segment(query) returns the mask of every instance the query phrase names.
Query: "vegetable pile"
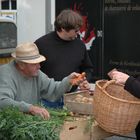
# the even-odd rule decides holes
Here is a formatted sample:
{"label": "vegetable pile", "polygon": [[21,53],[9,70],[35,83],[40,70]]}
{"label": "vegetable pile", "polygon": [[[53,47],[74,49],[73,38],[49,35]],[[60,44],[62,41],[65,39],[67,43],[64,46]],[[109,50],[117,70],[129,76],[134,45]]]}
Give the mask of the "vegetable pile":
{"label": "vegetable pile", "polygon": [[41,140],[59,140],[59,137],[60,131],[65,120],[68,114],[67,110],[51,109],[48,110],[51,116],[52,117],[48,120],[45,120],[38,116],[34,116],[20,112],[17,108],[10,107],[2,110],[0,110],[0,140]]}

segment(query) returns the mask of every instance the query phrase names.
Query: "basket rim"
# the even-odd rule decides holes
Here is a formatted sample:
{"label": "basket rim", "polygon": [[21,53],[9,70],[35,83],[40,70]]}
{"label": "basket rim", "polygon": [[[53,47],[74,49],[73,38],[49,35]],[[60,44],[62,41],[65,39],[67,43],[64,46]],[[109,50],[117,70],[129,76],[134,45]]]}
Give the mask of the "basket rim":
{"label": "basket rim", "polygon": [[[109,80],[99,80],[95,82],[95,86],[96,84],[98,87],[99,88],[108,96],[113,99],[118,100],[122,102],[134,104],[140,104],[140,101],[131,101],[123,99],[120,99],[116,97],[112,96],[106,92],[106,90],[102,88],[99,84],[101,82],[107,82]],[[121,84],[117,84],[117,85],[121,85],[122,86]]]}

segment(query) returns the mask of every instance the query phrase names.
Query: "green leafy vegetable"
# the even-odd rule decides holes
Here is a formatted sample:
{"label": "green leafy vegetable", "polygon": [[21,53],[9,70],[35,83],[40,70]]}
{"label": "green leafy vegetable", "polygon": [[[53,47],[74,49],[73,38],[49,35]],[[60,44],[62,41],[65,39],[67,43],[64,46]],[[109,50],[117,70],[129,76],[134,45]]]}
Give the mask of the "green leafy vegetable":
{"label": "green leafy vegetable", "polygon": [[68,114],[68,111],[64,110],[51,109],[47,110],[50,112],[51,117],[49,120],[45,120],[38,116],[34,116],[22,113],[16,108],[15,108],[12,107],[1,110],[0,111],[0,139],[5,140],[59,140],[59,136],[61,128]]}

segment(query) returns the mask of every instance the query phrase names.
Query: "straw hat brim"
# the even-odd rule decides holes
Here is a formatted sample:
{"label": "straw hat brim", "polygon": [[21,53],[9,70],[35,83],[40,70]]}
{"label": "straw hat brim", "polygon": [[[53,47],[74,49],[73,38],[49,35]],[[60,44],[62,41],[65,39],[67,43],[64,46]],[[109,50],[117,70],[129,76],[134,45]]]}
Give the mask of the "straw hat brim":
{"label": "straw hat brim", "polygon": [[16,53],[14,51],[11,55],[13,58],[19,61],[27,63],[39,63],[45,61],[46,59],[43,55],[39,55],[37,58],[29,59],[21,59],[16,57]]}

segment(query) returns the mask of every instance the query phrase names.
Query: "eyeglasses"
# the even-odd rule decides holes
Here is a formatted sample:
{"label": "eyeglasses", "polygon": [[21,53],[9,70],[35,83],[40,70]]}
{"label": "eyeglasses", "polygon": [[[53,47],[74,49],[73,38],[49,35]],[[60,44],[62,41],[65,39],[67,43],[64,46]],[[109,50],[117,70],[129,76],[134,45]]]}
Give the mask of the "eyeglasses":
{"label": "eyeglasses", "polygon": [[76,32],[74,33],[77,33],[81,30],[78,28],[73,30]]}

